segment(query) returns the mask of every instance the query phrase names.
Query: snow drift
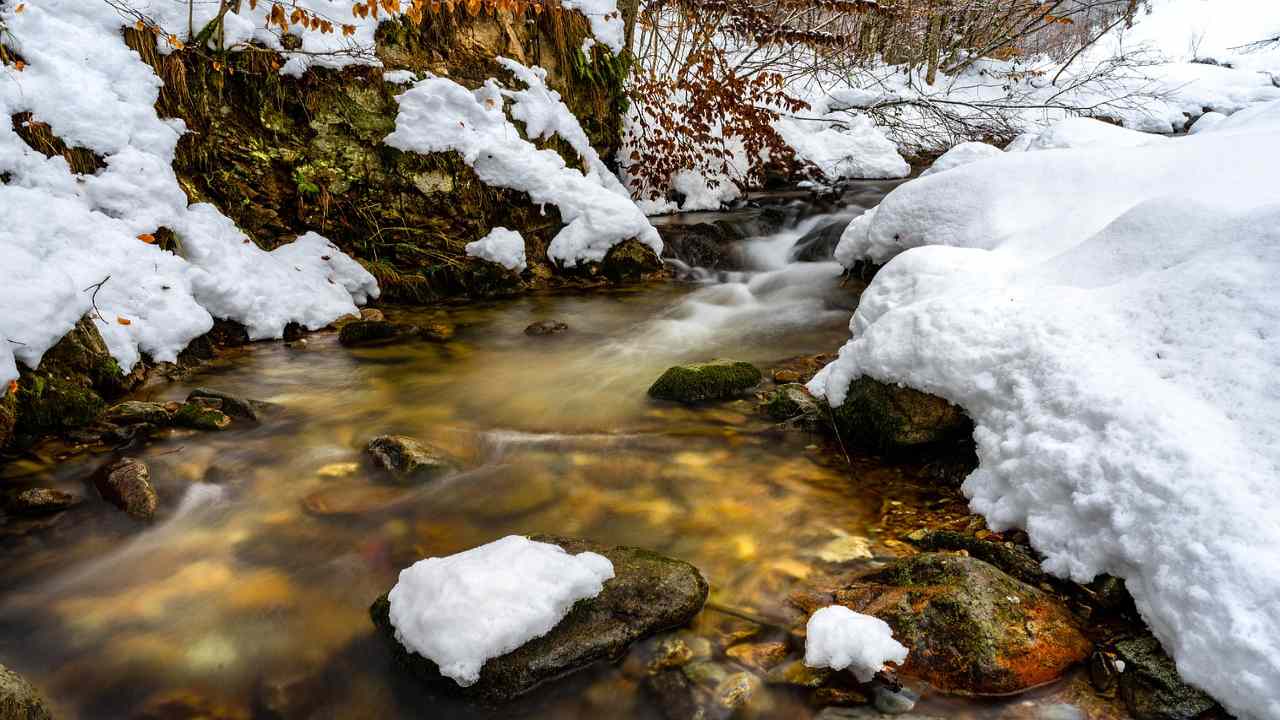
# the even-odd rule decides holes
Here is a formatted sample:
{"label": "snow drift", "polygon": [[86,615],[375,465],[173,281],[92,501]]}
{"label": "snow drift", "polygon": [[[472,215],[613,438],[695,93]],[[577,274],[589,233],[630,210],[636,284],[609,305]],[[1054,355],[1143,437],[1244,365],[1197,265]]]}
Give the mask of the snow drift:
{"label": "snow drift", "polygon": [[1049,571],[1083,582],[1105,572],[1124,578],[1144,618],[1174,658],[1184,679],[1206,690],[1241,718],[1280,718],[1280,341],[1280,193],[1280,103],[1274,101],[1192,136],[1142,146],[1008,153],[906,183],[850,226],[837,253],[845,265],[863,257],[887,263],[868,288],[851,323],[853,338],[809,389],[839,405],[851,379],[863,374],[940,395],[962,406],[973,417],[980,466],[963,484],[972,506],[995,529],[1025,527]]}

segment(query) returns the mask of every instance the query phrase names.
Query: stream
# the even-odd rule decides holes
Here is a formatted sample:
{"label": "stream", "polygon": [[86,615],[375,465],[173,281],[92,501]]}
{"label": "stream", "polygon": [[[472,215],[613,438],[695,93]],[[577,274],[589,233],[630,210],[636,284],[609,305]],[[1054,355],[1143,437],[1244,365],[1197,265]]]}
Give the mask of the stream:
{"label": "stream", "polygon": [[[829,216],[792,204],[787,230],[745,241],[746,270],[712,272],[684,266],[680,280],[584,294],[541,294],[461,305],[387,310],[397,322],[448,322],[458,329],[452,342],[344,349],[333,332],[314,333],[303,343],[262,343],[222,358],[184,381],[150,387],[142,399],[181,400],[195,387],[209,387],[281,406],[264,424],[216,433],[172,432],[131,453],[147,462],[161,499],[160,516],[145,528],[98,498],[84,481],[109,456],[33,457],[0,468],[5,483],[63,488],[86,497],[86,502],[50,520],[0,526],[0,659],[44,689],[60,718],[264,717],[371,718],[419,717],[660,718],[659,705],[643,689],[637,657],[590,669],[494,713],[436,697],[399,672],[369,621],[368,604],[394,584],[400,569],[423,557],[450,554],[514,533],[551,533],[644,547],[696,564],[712,584],[711,604],[691,629],[719,648],[727,637],[777,631],[742,618],[783,618],[787,594],[856,560],[901,553],[898,537],[918,517],[964,518],[964,499],[921,478],[918,467],[844,453],[822,436],[782,427],[756,411],[756,398],[692,408],[652,402],[644,391],[671,364],[722,357],[747,360],[769,373],[788,359],[835,351],[845,340],[858,293],[834,262],[791,262],[798,241],[874,205],[893,183],[866,183],[845,194],[846,209]],[[419,488],[379,483],[363,450],[371,437],[388,433],[412,435],[462,458],[466,471]],[[1074,691],[1067,683],[996,704],[924,698],[916,712],[951,717],[1040,717],[1026,708],[1057,703]],[[798,691],[769,687],[767,717],[808,718],[815,713]],[[571,330],[555,337],[527,337],[524,327],[539,320],[563,320]],[[751,225],[751,211],[663,219],[666,223],[723,220]]]}

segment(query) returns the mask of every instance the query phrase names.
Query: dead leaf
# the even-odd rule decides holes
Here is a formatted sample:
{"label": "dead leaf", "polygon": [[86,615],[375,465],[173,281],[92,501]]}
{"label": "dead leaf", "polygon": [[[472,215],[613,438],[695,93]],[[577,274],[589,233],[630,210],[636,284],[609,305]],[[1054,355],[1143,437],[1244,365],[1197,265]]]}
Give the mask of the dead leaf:
{"label": "dead leaf", "polygon": [[137,240],[138,239],[145,243],[150,244],[156,244],[156,239],[153,234],[145,233],[137,236]]}
{"label": "dead leaf", "polygon": [[127,326],[131,325],[132,321],[122,316],[117,316],[117,322],[121,325]]}

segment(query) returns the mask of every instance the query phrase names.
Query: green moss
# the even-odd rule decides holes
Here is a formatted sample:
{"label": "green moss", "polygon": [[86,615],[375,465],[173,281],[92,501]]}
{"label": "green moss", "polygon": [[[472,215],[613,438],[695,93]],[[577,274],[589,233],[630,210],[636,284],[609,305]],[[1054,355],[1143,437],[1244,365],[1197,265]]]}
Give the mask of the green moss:
{"label": "green moss", "polygon": [[194,402],[188,402],[181,406],[173,417],[173,423],[178,426],[201,430],[223,430],[230,426],[231,420],[227,415],[220,411]]}
{"label": "green moss", "polygon": [[759,383],[762,378],[760,371],[749,363],[726,360],[718,360],[707,363],[691,364],[669,368],[647,391],[650,396],[658,399],[689,403],[723,399],[735,396]]}
{"label": "green moss", "polygon": [[843,439],[853,444],[879,451],[888,452],[937,443],[963,436],[972,431],[971,423],[961,410],[943,399],[910,388],[884,383],[862,375],[851,383],[844,403],[833,409],[831,414],[836,430]]}

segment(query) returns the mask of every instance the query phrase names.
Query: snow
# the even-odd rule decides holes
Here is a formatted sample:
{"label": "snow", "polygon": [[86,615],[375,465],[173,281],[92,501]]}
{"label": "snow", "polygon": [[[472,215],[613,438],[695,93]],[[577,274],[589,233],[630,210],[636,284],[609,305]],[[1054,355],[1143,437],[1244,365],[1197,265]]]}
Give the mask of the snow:
{"label": "snow", "polygon": [[1177,662],[1182,678],[1208,692],[1240,718],[1280,718],[1280,363],[1280,295],[1274,291],[1280,272],[1280,126],[1280,101],[1241,112],[1205,132],[1147,145],[1010,153],[905,183],[851,225],[837,253],[845,264],[864,257],[886,263],[864,294],[851,323],[852,339],[809,386],[813,393],[839,405],[851,379],[863,374],[937,394],[963,407],[974,420],[979,466],[962,488],[993,530],[1024,527],[1049,572],[1083,582],[1105,572],[1123,578],[1144,619]]}
{"label": "snow", "polygon": [[382,73],[384,81],[396,84],[409,84],[417,81],[417,74],[409,70],[396,70]]}
{"label": "snow", "polygon": [[[171,167],[177,142],[185,129],[181,121],[160,119],[153,110],[161,80],[122,41],[120,17],[105,3],[70,0],[41,0],[17,12],[11,3],[0,12],[8,44],[25,57],[25,68],[6,67],[0,74],[0,117],[29,111],[69,145],[94,150],[107,166],[93,175],[75,175],[62,157],[47,158],[29,147],[7,123],[0,123],[0,172],[10,176],[0,187],[0,252],[6,259],[0,293],[0,393],[17,374],[17,362],[35,368],[46,350],[90,312],[112,355],[127,372],[146,354],[158,361],[172,361],[191,340],[209,330],[215,317],[243,322],[253,339],[279,338],[290,321],[315,329],[356,310],[356,304],[378,295],[376,283],[368,273],[317,234],[310,233],[269,253],[260,249],[212,205],[189,203]],[[147,242],[162,226],[171,229],[180,241],[176,255]]]}
{"label": "snow", "polygon": [[[584,261],[600,262],[614,245],[635,237],[660,255],[663,247],[658,232],[595,153],[576,119],[543,81],[546,73],[538,68],[529,69],[510,60],[501,61],[527,88],[523,90],[507,90],[492,79],[474,92],[443,76],[428,76],[397,97],[400,106],[395,131],[384,139],[387,144],[402,150],[426,153],[457,151],[485,184],[527,192],[534,203],[556,205],[565,224],[548,246],[550,260],[571,268]],[[506,99],[513,99],[512,116],[524,123],[531,138],[561,135],[582,157],[587,173],[568,167],[564,159],[553,150],[541,149],[522,137],[503,111]]]}
{"label": "snow", "polygon": [[957,145],[938,157],[932,165],[921,174],[921,176],[930,175],[991,157],[998,156],[1004,152],[999,148],[982,142],[966,142]]}
{"label": "snow", "polygon": [[527,268],[524,240],[520,233],[501,227],[493,229],[487,236],[478,241],[468,243],[465,247],[466,254],[496,263],[519,274]]}
{"label": "snow", "polygon": [[1167,140],[1164,136],[1133,130],[1091,118],[1073,117],[1061,120],[1051,125],[1041,132],[1025,134],[1016,140],[1010,151],[1031,151],[1070,148],[1101,147],[1128,147],[1146,145]]}
{"label": "snow", "polygon": [[805,665],[815,668],[848,669],[859,682],[867,683],[889,662],[900,664],[906,661],[908,649],[893,639],[891,628],[884,621],[872,616],[857,613],[843,606],[834,605],[818,609],[810,618],[806,626]]}
{"label": "snow", "polygon": [[625,46],[625,23],[616,5],[616,0],[560,0],[561,6],[567,9],[577,10],[587,17],[590,23],[596,40],[606,46],[615,54],[620,53]]}
{"label": "snow", "polygon": [[506,654],[551,631],[579,601],[597,596],[614,573],[613,564],[604,556],[590,552],[571,555],[558,546],[513,535],[452,556],[423,559],[400,573],[398,584],[389,592],[390,622],[396,630],[396,638],[406,649],[434,662],[444,675],[465,688],[477,682],[485,661]]}
{"label": "snow", "polygon": [[774,127],[800,160],[810,163],[828,180],[901,178],[910,175],[911,168],[898,152],[897,146],[886,138],[867,116],[857,116],[824,122],[796,119],[784,116],[774,123]]}
{"label": "snow", "polygon": [[1217,125],[1229,116],[1218,112],[1211,111],[1203,115],[1192,124],[1188,130],[1188,134],[1196,134],[1208,130]]}

